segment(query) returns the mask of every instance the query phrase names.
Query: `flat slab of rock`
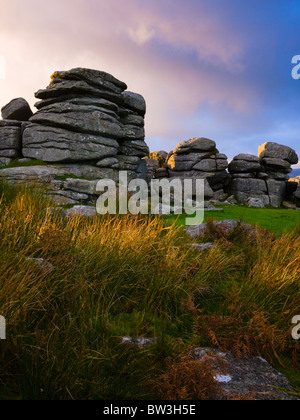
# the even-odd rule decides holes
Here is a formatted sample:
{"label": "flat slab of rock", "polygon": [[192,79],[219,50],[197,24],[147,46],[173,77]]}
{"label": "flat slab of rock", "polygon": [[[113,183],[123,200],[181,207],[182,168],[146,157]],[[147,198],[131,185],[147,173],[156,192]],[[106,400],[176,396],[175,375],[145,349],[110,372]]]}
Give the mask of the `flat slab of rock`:
{"label": "flat slab of rock", "polygon": [[216,143],[212,140],[205,138],[194,138],[180,143],[174,151],[175,154],[184,154],[198,152],[217,152],[216,149]]}
{"label": "flat slab of rock", "polygon": [[72,208],[67,210],[66,209],[64,213],[65,217],[95,217],[97,214],[96,208],[91,206],[75,206]]}
{"label": "flat slab of rock", "polygon": [[253,160],[238,160],[237,157],[229,164],[229,168],[228,168],[230,173],[249,173],[261,171],[262,168],[257,157],[257,161]]}
{"label": "flat slab of rock", "polygon": [[216,245],[211,243],[196,243],[194,244],[189,244],[190,247],[197,251],[202,252],[212,249],[216,248]]}
{"label": "flat slab of rock", "polygon": [[45,162],[77,162],[95,160],[107,157],[117,156],[119,144],[115,139],[106,138],[99,135],[75,132],[63,128],[34,124],[30,124],[25,130],[23,134],[23,147],[22,152],[24,157],[28,158],[41,160]]}
{"label": "flat slab of rock", "polygon": [[[247,397],[254,400],[297,400],[297,398],[290,395],[293,391],[287,378],[273,368],[267,361],[260,357],[251,357],[238,359],[230,352],[223,352],[217,349],[209,348],[196,348],[191,352],[192,357],[200,361],[204,359],[211,361],[213,366],[220,371],[215,377],[216,382],[220,385],[221,391],[214,399],[219,400],[230,398]],[[224,363],[224,368],[220,367],[216,357]],[[280,388],[286,390],[286,392],[275,389]]]}
{"label": "flat slab of rock", "polygon": [[120,343],[127,345],[131,345],[139,347],[146,347],[157,343],[157,338],[155,337],[151,338],[139,337],[121,337],[120,341],[122,342]]}
{"label": "flat slab of rock", "polygon": [[86,81],[91,84],[102,89],[104,88],[116,93],[120,93],[127,89],[127,85],[110,74],[105,72],[91,69],[81,68],[75,68],[68,71],[55,71],[51,77],[52,82],[59,79],[66,80],[82,80]]}
{"label": "flat slab of rock", "polygon": [[62,102],[42,108],[42,110],[37,112],[30,120],[31,122],[36,124],[62,128],[72,131],[98,135],[115,139],[136,139],[143,138],[145,133],[143,128],[132,125],[123,125],[117,116],[112,113],[109,113],[105,110],[93,105],[78,105]]}

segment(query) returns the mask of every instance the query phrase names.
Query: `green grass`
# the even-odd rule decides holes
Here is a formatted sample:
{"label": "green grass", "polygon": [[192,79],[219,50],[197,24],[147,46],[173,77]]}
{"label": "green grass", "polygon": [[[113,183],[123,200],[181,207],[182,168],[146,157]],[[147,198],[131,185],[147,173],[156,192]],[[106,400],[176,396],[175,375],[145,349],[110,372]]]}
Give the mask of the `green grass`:
{"label": "green grass", "polygon": [[[215,346],[240,354],[261,355],[287,373],[293,384],[299,387],[300,379],[299,344],[291,339],[291,319],[300,312],[299,275],[300,244],[299,227],[276,237],[263,233],[252,239],[238,229],[228,237],[212,231],[210,240],[216,243],[216,248],[202,254],[197,253],[187,245],[193,241],[183,231],[180,223],[167,226],[165,219],[125,216],[111,216],[86,219],[79,217],[64,219],[44,212],[44,208],[52,206],[40,192],[23,187],[15,188],[0,183],[0,313],[7,319],[7,341],[0,341],[0,399],[114,399],[119,400],[163,398],[170,394],[167,388],[168,377],[174,370],[172,366],[185,370],[185,362],[192,382],[194,365],[181,359],[194,347]],[[120,344],[120,336],[158,337],[158,343],[143,349]],[[43,271],[27,257],[43,258],[55,267],[54,272]],[[182,393],[179,373],[179,383],[174,395],[191,398],[195,395]],[[198,396],[205,396],[200,382]],[[237,218],[242,208],[235,208]]]}
{"label": "green grass", "polygon": [[[241,206],[221,205],[225,212],[205,212],[205,220],[211,218],[214,220],[223,220],[228,219],[241,220],[250,224],[265,228],[279,235],[283,234],[285,232],[291,232],[296,226],[300,224],[300,211],[295,210],[277,209],[269,208],[259,209],[249,208],[245,206]],[[164,216],[164,218],[168,224],[177,223],[175,224],[183,226],[185,223],[185,215],[177,216],[172,215],[170,216]]]}
{"label": "green grass", "polygon": [[20,162],[19,159],[14,159],[11,163],[3,167],[1,167],[1,170],[6,169],[19,167],[23,167],[40,166],[44,166],[48,165],[44,162],[40,160],[31,160],[27,162]]}

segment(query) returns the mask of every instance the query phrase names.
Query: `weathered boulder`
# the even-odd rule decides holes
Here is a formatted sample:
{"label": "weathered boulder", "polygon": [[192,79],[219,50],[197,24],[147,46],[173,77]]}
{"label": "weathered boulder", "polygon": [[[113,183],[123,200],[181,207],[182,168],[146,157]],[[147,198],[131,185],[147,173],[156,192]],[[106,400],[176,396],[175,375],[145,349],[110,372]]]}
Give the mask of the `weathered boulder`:
{"label": "weathered boulder", "polygon": [[255,198],[249,198],[247,201],[247,203],[248,207],[253,208],[263,208],[265,207],[265,203],[263,199]]}
{"label": "weathered boulder", "polygon": [[264,167],[275,170],[283,170],[283,171],[292,169],[290,164],[287,160],[276,158],[262,158],[261,161],[264,166]]}
{"label": "weathered boulder", "polygon": [[187,154],[197,152],[216,152],[216,143],[213,141],[209,139],[205,138],[194,138],[180,143],[174,151],[175,154]]}
{"label": "weathered boulder", "polygon": [[295,150],[291,149],[290,147],[271,142],[267,142],[259,147],[259,151],[258,152],[260,160],[264,159],[265,158],[277,159],[281,159],[285,160],[291,164],[293,165],[298,163],[298,156]]}
{"label": "weathered boulder", "polygon": [[264,204],[269,207],[269,199],[267,186],[265,181],[260,179],[252,178],[236,178],[231,181],[230,188],[231,193],[233,194],[238,201],[245,204],[249,198],[254,198],[263,200]]}
{"label": "weathered boulder", "polygon": [[17,98],[15,99],[14,99],[6,105],[1,109],[2,118],[5,120],[27,121],[29,120],[29,119],[33,114],[32,110],[31,110],[30,106],[26,100],[22,98]]}
{"label": "weathered boulder", "polygon": [[126,108],[127,108],[141,116],[144,117],[146,113],[146,104],[145,100],[142,95],[128,91],[122,93],[122,97],[123,101],[122,105]]}
{"label": "weathered boulder", "polygon": [[251,155],[247,155],[241,154],[237,156],[236,156],[229,165],[229,172],[234,174],[239,173],[245,173],[252,174],[253,177],[252,173],[261,171],[262,168],[259,162],[259,161],[258,157]]}

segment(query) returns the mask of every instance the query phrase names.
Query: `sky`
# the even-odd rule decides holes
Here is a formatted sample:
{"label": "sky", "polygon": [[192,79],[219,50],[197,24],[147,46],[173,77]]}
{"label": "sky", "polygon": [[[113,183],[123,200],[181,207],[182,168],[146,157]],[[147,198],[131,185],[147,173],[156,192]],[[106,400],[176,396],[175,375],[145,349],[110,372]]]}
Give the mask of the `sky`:
{"label": "sky", "polygon": [[76,67],[85,67],[106,71],[126,83],[129,90],[142,94],[147,101],[146,140],[151,150],[173,150],[179,142],[195,137],[205,137],[215,140],[220,151],[231,158],[240,153],[257,154],[258,146],[269,140],[293,147],[300,156],[300,80],[292,79],[292,58],[300,53],[300,0],[69,0],[0,0],[0,108],[16,97],[25,97],[33,108],[35,101],[34,92],[49,85],[51,73],[57,70],[66,70]]}

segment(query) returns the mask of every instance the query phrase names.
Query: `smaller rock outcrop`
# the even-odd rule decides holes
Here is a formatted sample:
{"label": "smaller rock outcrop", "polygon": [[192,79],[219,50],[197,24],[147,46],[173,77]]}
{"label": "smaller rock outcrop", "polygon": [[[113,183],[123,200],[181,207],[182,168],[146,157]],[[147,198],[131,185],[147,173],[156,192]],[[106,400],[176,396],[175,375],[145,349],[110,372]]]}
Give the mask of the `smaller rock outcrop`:
{"label": "smaller rock outcrop", "polygon": [[203,178],[207,180],[213,192],[218,191],[223,189],[228,176],[227,171],[228,163],[227,156],[223,154],[220,154],[216,147],[216,143],[212,140],[204,138],[193,138],[179,144],[175,150],[169,155],[166,165],[169,173],[169,178]]}
{"label": "smaller rock outcrop", "polygon": [[265,206],[269,206],[277,208],[281,206],[283,201],[287,198],[289,194],[287,186],[287,182],[289,179],[289,174],[292,170],[291,165],[298,163],[298,157],[296,152],[292,149],[286,146],[275,143],[268,142],[259,147],[258,157],[253,155],[245,154],[240,154],[233,159],[229,166],[229,170],[231,177],[229,192],[234,195],[237,200],[244,204],[250,204],[250,206],[255,206],[255,199],[258,207],[261,203]]}
{"label": "smaller rock outcrop", "polygon": [[238,201],[245,204],[251,199],[261,200],[265,206],[269,206],[270,204],[266,183],[262,174],[262,167],[257,156],[248,154],[240,154],[234,157],[228,168],[232,179],[230,185],[230,193],[233,194]]}

